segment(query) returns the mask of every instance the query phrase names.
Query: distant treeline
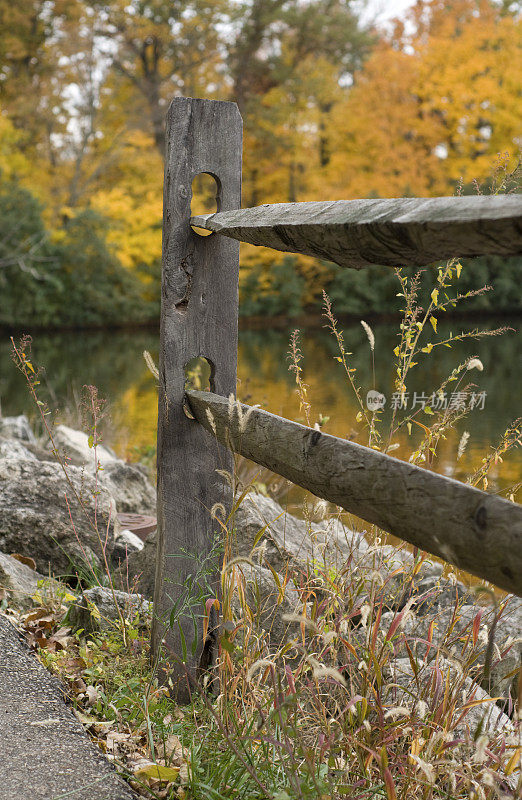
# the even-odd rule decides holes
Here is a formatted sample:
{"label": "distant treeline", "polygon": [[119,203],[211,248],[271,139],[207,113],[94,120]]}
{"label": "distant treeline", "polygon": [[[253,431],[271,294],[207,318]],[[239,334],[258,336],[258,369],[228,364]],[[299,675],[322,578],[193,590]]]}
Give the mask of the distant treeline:
{"label": "distant treeline", "polygon": [[[95,211],[87,209],[70,219],[63,219],[60,227],[51,234],[44,223],[40,204],[29,191],[10,181],[0,181],[0,322],[3,326],[57,328],[121,325],[126,322],[141,323],[157,318],[159,305],[145,293],[143,283],[135,273],[124,268],[107,241],[107,221]],[[159,295],[156,287],[152,293]]]}
{"label": "distant treeline", "polygon": [[[392,268],[375,266],[358,271],[343,268],[334,264],[324,264],[323,286],[332,301],[336,314],[344,315],[390,314],[398,311],[402,306],[397,296],[400,286]],[[271,283],[266,287],[266,269],[261,265],[254,266],[242,280],[240,310],[241,316],[296,316],[308,311],[318,311],[319,300],[312,304],[306,302],[307,288],[306,278],[300,272],[298,257],[289,255],[271,267]],[[522,309],[522,292],[520,286],[522,278],[522,257],[511,258],[489,257],[462,260],[463,269],[452,296],[478,290],[490,285],[491,290],[477,296],[471,297],[459,304],[458,314],[482,312],[486,314],[520,313]],[[419,305],[426,307],[435,284],[436,271],[430,266],[422,270],[419,286]],[[411,275],[416,271],[408,268],[405,273]]]}
{"label": "distant treeline", "polygon": [[[149,270],[146,282],[132,270],[123,267],[107,239],[107,222],[99,213],[88,209],[70,219],[62,220],[61,227],[51,235],[46,229],[39,203],[30,193],[15,182],[0,181],[0,325],[21,327],[86,327],[149,323],[159,319],[160,264]],[[310,302],[309,279],[303,273],[301,260],[296,256],[284,255],[270,264],[256,263],[242,274],[240,289],[240,312],[242,316],[292,316],[319,311],[319,290],[325,289],[331,298],[337,315],[390,314],[400,309],[399,285],[392,269],[385,267],[374,267],[358,271],[350,270],[326,263],[318,265],[316,298]],[[458,285],[461,294],[490,285],[494,290],[472,298],[459,306],[459,312],[505,313],[522,311],[522,293],[520,289],[522,258],[510,259],[490,257],[465,261]],[[422,273],[419,291],[419,304],[424,305],[433,289],[434,271],[427,267]]]}

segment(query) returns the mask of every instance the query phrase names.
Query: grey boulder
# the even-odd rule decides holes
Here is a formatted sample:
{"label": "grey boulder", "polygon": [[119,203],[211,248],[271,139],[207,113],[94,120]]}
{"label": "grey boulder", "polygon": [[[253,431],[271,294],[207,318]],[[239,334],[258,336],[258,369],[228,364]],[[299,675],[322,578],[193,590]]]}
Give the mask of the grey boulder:
{"label": "grey boulder", "polygon": [[[100,467],[97,478],[100,485],[107,489],[116,502],[117,511],[121,513],[133,513],[156,514],[156,490],[139,466],[123,462],[107,447],[100,445],[95,449],[89,446],[89,437],[84,432],[76,430],[64,425],[59,425],[54,429],[53,436],[59,452],[67,457],[69,464],[85,468],[88,473],[94,474],[96,470],[95,456]],[[48,443],[46,447],[50,459],[52,444]]]}
{"label": "grey boulder", "polygon": [[[57,425],[53,431],[53,436],[55,444],[59,452],[68,458],[68,463],[77,466],[84,466],[94,472],[95,466],[95,449],[89,446],[89,437],[86,433],[71,428],[65,425]],[[96,449],[96,457],[99,463],[102,467],[119,460],[112,451],[100,444]],[[45,448],[50,452],[52,451],[52,442],[46,442]]]}
{"label": "grey boulder", "polygon": [[[256,564],[241,563],[233,567],[235,573],[233,578],[232,605],[236,624],[240,626],[241,636],[245,636],[247,631],[254,635],[260,644],[264,642],[273,652],[299,635],[299,626],[293,621],[284,618],[288,616],[294,616],[302,613],[302,605],[295,587],[290,583],[285,586],[278,587],[270,570]],[[238,591],[241,583],[244,591]],[[246,602],[242,603],[243,596]]]}
{"label": "grey boulder", "polygon": [[0,552],[0,587],[7,590],[14,605],[21,607],[26,607],[32,604],[31,598],[38,588],[38,581],[44,579],[44,576],[35,571],[25,564],[7,554]]}
{"label": "grey boulder", "polygon": [[507,600],[502,613],[496,625],[494,633],[494,641],[493,656],[490,675],[488,679],[484,679],[484,687],[492,694],[507,697],[509,692],[512,699],[517,698],[518,688],[519,672],[522,666],[522,599],[511,595]]}
{"label": "grey boulder", "polygon": [[[494,632],[489,676],[484,674],[488,643],[495,612],[492,607],[481,607],[470,602],[433,608],[433,612],[420,616],[411,613],[405,621],[403,627],[410,649],[430,662],[438,657],[440,652],[452,653],[457,659],[472,659],[472,671],[477,682],[492,696],[502,698],[501,705],[505,706],[504,699],[516,698],[516,683],[522,655],[522,600],[512,596],[507,598]],[[383,616],[381,624],[388,628],[394,617],[393,612]],[[473,647],[471,636],[475,619],[477,640]],[[431,641],[428,645],[428,633],[432,623]]]}
{"label": "grey boulder", "polygon": [[[99,568],[102,562],[102,545],[106,542],[106,551],[109,556],[113,546],[113,527],[116,511],[113,499],[105,489],[96,486],[94,479],[75,466],[68,467],[69,482],[65,477],[60,465],[56,463],[0,458],[0,549],[6,552],[15,552],[34,558],[38,570],[44,574],[71,575],[79,568],[86,569],[92,564]],[[94,525],[96,507],[98,535]],[[83,503],[78,502],[77,495]]]}
{"label": "grey boulder", "polygon": [[117,564],[121,561],[125,561],[129,556],[131,554],[139,552],[144,548],[144,542],[138,536],[128,529],[123,529],[115,533],[114,548],[111,555],[113,562]]}
{"label": "grey boulder", "polygon": [[0,434],[0,459],[36,461],[37,459],[33,452],[29,450],[21,440],[14,438],[8,438]]}
{"label": "grey boulder", "polygon": [[[417,661],[415,675],[409,658],[399,658],[391,661],[386,671],[383,692],[385,703],[391,707],[420,707],[419,701],[429,708],[436,708],[443,698],[447,681],[450,688],[458,697],[454,715],[452,733],[456,736],[470,735],[472,739],[479,726],[482,732],[494,736],[497,732],[514,733],[514,723],[495,703],[494,699],[468,676],[464,677],[458,661],[439,656],[436,661],[427,664],[421,660]],[[481,701],[480,705],[468,707],[473,700]]]}
{"label": "grey boulder", "polygon": [[157,543],[157,532],[155,531],[147,537],[144,543],[143,548],[128,555],[128,566],[124,567],[125,573],[128,573],[130,582],[132,586],[136,585],[142,595],[148,598],[152,599],[154,595]]}
{"label": "grey boulder", "polygon": [[118,460],[107,463],[99,473],[99,481],[110,493],[115,500],[118,512],[123,513],[135,513],[156,515],[156,489],[149,481],[138,465],[128,464]]}
{"label": "grey boulder", "polygon": [[363,533],[354,532],[345,526],[339,518],[331,517],[320,523],[309,523],[286,512],[274,500],[260,494],[251,493],[244,498],[234,517],[233,552],[243,556],[258,552],[279,574],[284,574],[289,566],[294,571],[345,570],[354,582],[359,582],[361,598],[373,593],[376,583],[385,607],[393,609],[401,608],[413,594],[418,596],[418,613],[429,613],[434,607],[455,603],[455,597],[464,597],[467,589],[461,584],[455,586],[441,576],[442,566],[429,560],[425,561],[415,577],[411,577],[415,563],[413,555],[404,547],[368,542]]}
{"label": "grey boulder", "polygon": [[29,423],[28,418],[24,415],[18,415],[20,416],[6,417],[0,417],[0,435],[8,438],[12,438],[26,443],[36,444],[36,439]]}
{"label": "grey boulder", "polygon": [[433,564],[429,570],[421,573],[421,577],[414,582],[411,594],[415,599],[415,613],[419,616],[431,615],[438,612],[443,608],[454,607],[457,602],[461,605],[466,602],[470,602],[470,590],[462,583],[443,575],[443,567],[439,564]]}
{"label": "grey boulder", "polygon": [[94,587],[84,591],[69,609],[66,620],[67,624],[76,629],[82,629],[89,632],[96,631],[104,631],[112,629],[120,623],[120,615],[123,620],[145,624],[149,624],[152,614],[152,604],[139,594],[131,594],[121,591],[115,590],[105,587]]}
{"label": "grey boulder", "polygon": [[249,556],[254,548],[263,552],[264,557],[277,572],[285,572],[288,564],[298,568],[306,568],[310,565],[342,566],[354,552],[358,554],[365,552],[368,546],[363,535],[351,531],[335,518],[328,519],[321,523],[308,523],[284,511],[282,507],[272,499],[263,495],[251,493],[247,495],[235,513],[233,521],[234,531],[233,550],[237,555]]}

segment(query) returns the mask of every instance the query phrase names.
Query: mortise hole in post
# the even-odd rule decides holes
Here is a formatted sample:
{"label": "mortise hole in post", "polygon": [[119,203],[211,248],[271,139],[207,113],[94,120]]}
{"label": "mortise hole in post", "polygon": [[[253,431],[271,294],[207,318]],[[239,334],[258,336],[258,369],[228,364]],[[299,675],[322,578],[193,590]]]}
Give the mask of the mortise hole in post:
{"label": "mortise hole in post", "polygon": [[[184,368],[185,380],[185,390],[214,391],[214,367],[211,361],[202,356],[198,356],[186,363]],[[187,402],[184,402],[184,412],[189,418],[194,419]]]}
{"label": "mortise hole in post", "polygon": [[[195,176],[192,183],[191,217],[199,215],[216,213],[219,209],[220,203],[220,184],[218,179],[213,174],[202,172]],[[196,235],[204,237],[212,235],[212,231],[192,225],[192,229]]]}

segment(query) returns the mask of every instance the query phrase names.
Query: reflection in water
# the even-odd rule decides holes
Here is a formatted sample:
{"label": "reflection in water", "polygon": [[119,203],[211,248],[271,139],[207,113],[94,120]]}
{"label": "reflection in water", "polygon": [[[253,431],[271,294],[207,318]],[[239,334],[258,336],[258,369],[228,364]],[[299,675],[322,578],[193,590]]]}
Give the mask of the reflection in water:
{"label": "reflection in water", "polygon": [[[158,356],[157,333],[144,331],[120,333],[106,332],[38,335],[33,344],[34,362],[46,366],[42,378],[42,394],[52,407],[60,410],[58,417],[75,426],[81,426],[80,398],[83,384],[94,384],[109,402],[111,422],[105,428],[105,440],[121,454],[134,458],[155,444],[157,405],[156,380],[146,366],[141,353],[148,349],[156,362]],[[442,441],[435,470],[462,480],[477,467],[490,446],[498,441],[508,423],[520,414],[519,379],[522,354],[522,337],[517,322],[516,331],[501,337],[458,343],[452,349],[440,348],[411,372],[410,391],[430,395],[455,366],[471,355],[477,355],[484,363],[484,372],[469,372],[469,380],[486,393],[484,410],[476,410]],[[240,332],[238,394],[244,402],[258,403],[268,410],[292,419],[300,419],[299,404],[293,375],[288,370],[287,352],[290,332],[268,330]],[[308,330],[301,334],[303,379],[308,385],[313,418],[330,417],[322,430],[365,444],[365,434],[356,419],[357,407],[341,366],[334,358],[337,354],[335,342],[326,331]],[[376,340],[375,359],[376,386],[372,387],[371,357],[366,335],[360,325],[354,323],[345,329],[345,348],[352,352],[351,365],[357,368],[358,383],[364,398],[368,389],[375,388],[387,397],[387,406],[383,416],[384,431],[390,419],[389,409],[394,377],[393,350],[397,343],[395,325],[373,325]],[[4,334],[0,347],[0,400],[3,415],[27,412],[35,421],[35,415],[22,379],[10,359],[8,336]],[[494,490],[514,484],[521,479],[522,453],[518,449],[492,470],[490,488]],[[405,429],[398,440],[401,447],[392,454],[400,458],[407,458],[416,440],[414,431],[410,440]],[[438,327],[444,336],[477,326],[454,321]],[[470,433],[469,444],[462,458],[456,463],[458,443],[464,430]],[[483,327],[494,328],[495,324],[488,320]]]}
{"label": "reflection in water", "polygon": [[[116,447],[122,455],[130,451],[133,446],[153,443],[155,438],[156,417],[155,382],[143,359],[143,350],[150,349],[157,358],[157,337],[149,332],[125,333],[107,331],[90,333],[36,334],[33,343],[33,363],[44,367],[40,376],[41,397],[57,412],[57,418],[75,427],[82,427],[81,399],[83,386],[92,384],[98,387],[101,397],[108,401],[111,420],[105,419],[104,423],[106,442]],[[0,345],[0,401],[3,415],[25,412],[34,422],[36,430],[41,430],[22,377],[11,362],[8,336],[4,335]],[[140,423],[132,403],[137,403],[143,417]],[[141,429],[141,422],[145,422],[146,430]],[[136,431],[136,437],[131,436],[131,431]]]}

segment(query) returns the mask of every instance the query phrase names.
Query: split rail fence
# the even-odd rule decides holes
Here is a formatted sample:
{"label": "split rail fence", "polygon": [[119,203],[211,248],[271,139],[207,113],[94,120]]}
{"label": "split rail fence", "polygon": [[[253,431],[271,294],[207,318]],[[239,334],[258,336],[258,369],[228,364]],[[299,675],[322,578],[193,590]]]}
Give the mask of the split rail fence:
{"label": "split rail fence", "polygon": [[[522,596],[522,508],[517,504],[379,452],[239,403],[232,410],[228,397],[236,391],[238,308],[239,241],[331,260],[344,267],[360,269],[370,265],[419,266],[454,257],[471,257],[487,254],[522,255],[522,199],[521,195],[392,199],[272,204],[240,210],[242,121],[235,103],[176,98],[168,111],[164,196],[162,295],[159,369],[158,474],[158,551],[156,571],[153,651],[157,653],[162,640],[173,657],[173,671],[180,700],[189,696],[191,677],[214,663],[219,617],[214,610],[209,632],[203,642],[203,615],[194,617],[189,604],[202,564],[217,597],[220,568],[213,544],[221,528],[209,511],[217,502],[231,510],[230,488],[222,472],[233,470],[233,450],[403,540],[511,593]],[[201,172],[213,176],[217,185],[217,213],[191,218],[192,181]],[[185,391],[185,367],[192,359],[203,356],[211,366],[211,392]],[[174,625],[163,624],[174,606],[177,610]],[[201,236],[192,225],[212,231],[213,235]],[[188,403],[193,419],[184,413]]]}

